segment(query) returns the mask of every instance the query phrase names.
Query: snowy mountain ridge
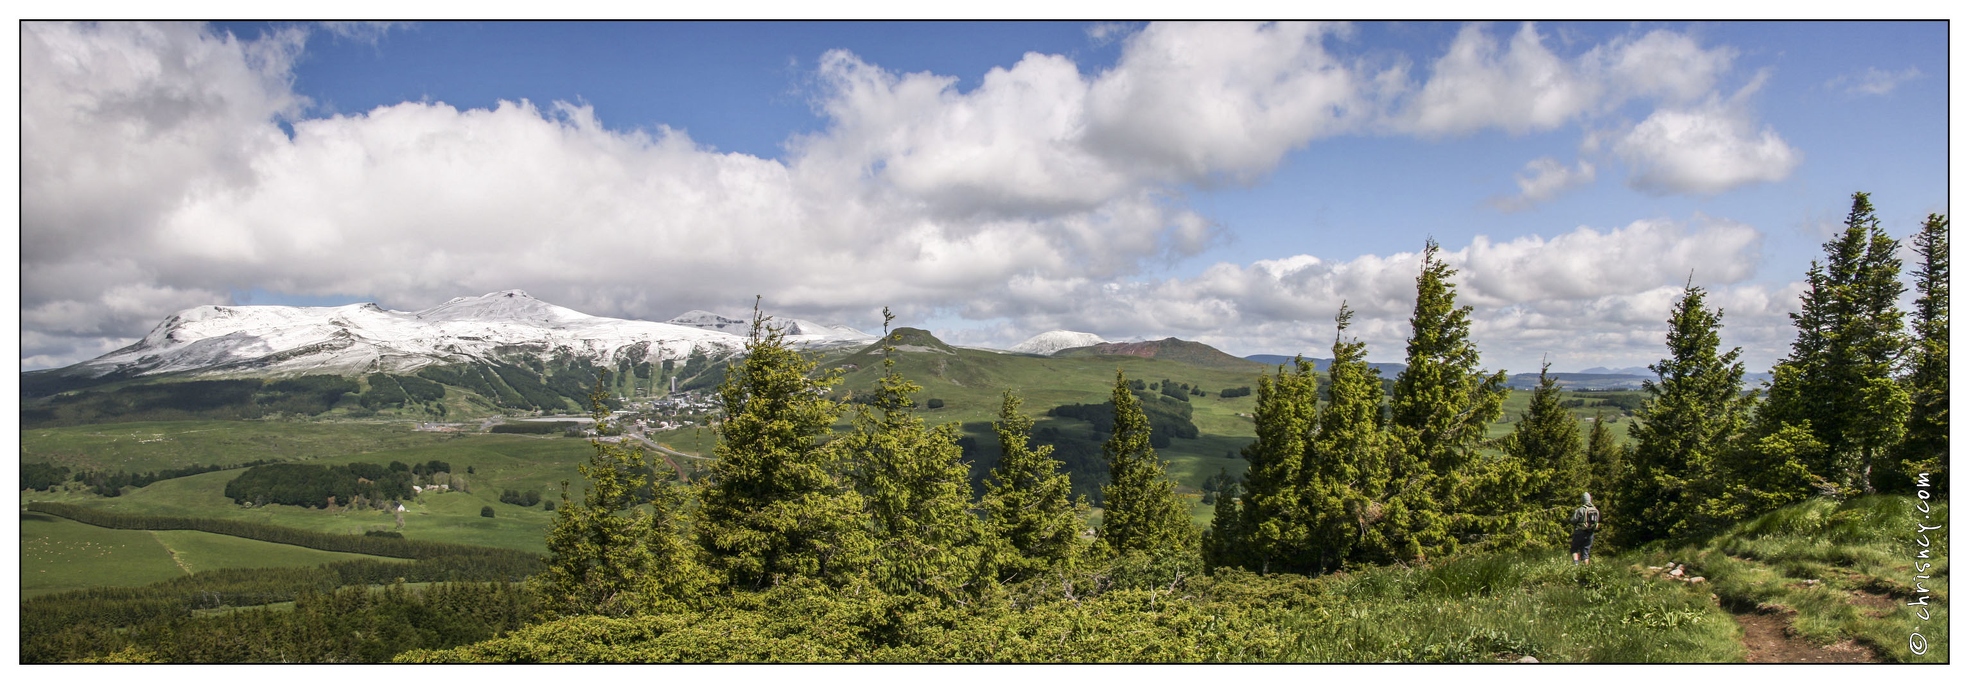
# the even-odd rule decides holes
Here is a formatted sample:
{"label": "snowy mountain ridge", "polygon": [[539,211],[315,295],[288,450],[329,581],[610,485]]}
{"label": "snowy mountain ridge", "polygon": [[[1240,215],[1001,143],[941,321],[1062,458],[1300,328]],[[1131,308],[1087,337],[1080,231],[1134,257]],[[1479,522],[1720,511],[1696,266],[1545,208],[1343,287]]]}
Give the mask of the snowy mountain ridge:
{"label": "snowy mountain ridge", "polygon": [[[201,376],[381,373],[406,373],[432,364],[497,360],[511,354],[572,355],[611,365],[625,358],[632,362],[682,360],[698,350],[715,356],[742,350],[750,324],[696,310],[664,323],[593,316],[541,301],[520,290],[507,290],[476,297],[458,297],[432,308],[411,312],[386,310],[372,303],[330,307],[252,306],[198,306],[169,316],[136,343],[66,370],[95,378],[115,372],[130,377],[182,371]],[[876,337],[846,326],[825,326],[807,321],[789,320],[787,342],[806,348],[863,343]]]}
{"label": "snowy mountain ridge", "polygon": [[[775,317],[771,323],[784,326],[789,338],[818,336],[843,342],[860,341],[873,341],[879,336],[866,333],[845,325],[828,325],[800,319],[784,319]],[[732,333],[742,336],[749,333],[750,321],[746,319],[729,317],[701,310],[694,310],[665,321],[670,324]]]}
{"label": "snowy mountain ridge", "polygon": [[1055,330],[1037,334],[1030,338],[1011,347],[1008,351],[1044,355],[1050,355],[1063,349],[1090,346],[1108,342],[1099,336],[1091,333],[1060,330]]}

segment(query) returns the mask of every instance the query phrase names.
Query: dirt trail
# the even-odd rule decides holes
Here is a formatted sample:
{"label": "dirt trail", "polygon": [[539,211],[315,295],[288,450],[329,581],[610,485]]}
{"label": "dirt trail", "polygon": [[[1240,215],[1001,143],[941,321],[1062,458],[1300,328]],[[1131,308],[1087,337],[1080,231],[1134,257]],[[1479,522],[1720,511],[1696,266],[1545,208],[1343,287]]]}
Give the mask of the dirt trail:
{"label": "dirt trail", "polygon": [[188,575],[193,574],[192,568],[187,565],[179,555],[179,553],[167,543],[162,538],[158,536],[157,531],[151,531],[150,536],[166,550],[175,564],[184,572]]}
{"label": "dirt trail", "polygon": [[1792,637],[1788,632],[1789,618],[1780,615],[1765,613],[1748,613],[1734,616],[1744,633],[1743,641],[1748,653],[1746,661],[1750,663],[1867,663],[1880,662],[1870,649],[1848,640],[1821,647],[1806,640]]}

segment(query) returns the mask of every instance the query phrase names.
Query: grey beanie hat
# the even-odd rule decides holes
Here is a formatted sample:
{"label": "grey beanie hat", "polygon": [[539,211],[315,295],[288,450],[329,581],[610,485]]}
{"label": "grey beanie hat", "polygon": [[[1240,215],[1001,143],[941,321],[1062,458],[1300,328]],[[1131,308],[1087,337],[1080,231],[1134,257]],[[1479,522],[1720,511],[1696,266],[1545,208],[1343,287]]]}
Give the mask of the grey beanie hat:
{"label": "grey beanie hat", "polygon": [[1592,498],[1590,493],[1583,493],[1583,500],[1586,505],[1592,505]]}

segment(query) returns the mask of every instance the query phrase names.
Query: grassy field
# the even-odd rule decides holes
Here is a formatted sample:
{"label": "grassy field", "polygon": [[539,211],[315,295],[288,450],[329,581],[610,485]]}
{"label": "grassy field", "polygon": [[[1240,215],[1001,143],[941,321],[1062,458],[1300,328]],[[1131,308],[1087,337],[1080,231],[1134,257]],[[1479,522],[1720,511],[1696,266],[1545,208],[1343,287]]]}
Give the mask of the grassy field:
{"label": "grassy field", "polygon": [[[544,535],[554,515],[542,506],[524,507],[499,502],[502,489],[540,490],[545,500],[558,501],[561,481],[571,481],[579,498],[581,478],[575,468],[593,452],[584,439],[514,435],[437,435],[438,439],[426,444],[316,457],[309,462],[324,464],[447,461],[470,490],[428,493],[406,502],[404,535],[409,538],[545,552]],[[239,475],[239,471],[222,471],[157,482],[112,499],[81,493],[24,492],[23,499],[78,503],[124,513],[234,519],[339,534],[359,534],[367,530],[394,529],[394,516],[383,511],[342,509],[338,511],[278,505],[250,508],[241,507],[224,496],[225,484]],[[485,505],[495,510],[493,519],[479,515]]]}
{"label": "grassy field", "polygon": [[119,587],[140,586],[188,574],[173,561],[171,552],[148,531],[106,529],[47,515],[23,512],[20,516],[20,557],[21,589],[23,598],[72,589],[107,586]]}
{"label": "grassy field", "polygon": [[226,568],[299,567],[356,559],[396,560],[356,554],[336,553],[193,531],[150,531],[106,529],[43,514],[22,512],[21,517],[21,589],[23,598],[82,588],[140,586],[204,570]]}
{"label": "grassy field", "polygon": [[[1742,524],[1701,545],[1637,554],[1633,570],[1664,566],[1671,561],[1688,566],[1687,573],[1703,575],[1724,604],[1739,612],[1775,616],[1786,623],[1789,632],[1820,647],[1848,642],[1864,646],[1890,662],[1948,662],[1948,505],[1936,502],[1925,515],[1908,496],[1874,496],[1843,502],[1820,499],[1789,507]],[[1910,648],[1911,634],[1922,633],[1927,653],[1916,654]],[[1932,606],[1925,621],[1909,603],[1925,599]],[[1918,553],[1929,551],[1928,566],[1917,568]],[[1933,527],[1923,535],[1920,525]]]}
{"label": "grassy field", "polygon": [[227,465],[260,460],[309,461],[327,457],[442,444],[456,437],[451,434],[413,431],[414,423],[375,421],[351,422],[256,420],[239,421],[193,420],[185,421],[115,423],[22,430],[20,451],[25,462],[45,462],[77,469],[119,469],[136,472],[191,465]]}
{"label": "grassy field", "polygon": [[[1632,419],[1615,406],[1587,406],[1568,409],[1579,422],[1580,435],[1583,441],[1592,428],[1592,420],[1601,415],[1607,418],[1616,444],[1626,444],[1630,442],[1628,427]],[[1533,390],[1511,390],[1504,403],[1503,417],[1487,427],[1486,437],[1494,440],[1510,433],[1529,407]],[[1577,393],[1562,390],[1560,400],[1584,399],[1589,405],[1616,393],[1600,392]],[[1619,394],[1639,395],[1639,392],[1624,392]]]}
{"label": "grassy field", "polygon": [[[1016,609],[988,606],[924,619],[936,629],[886,632],[899,622],[893,612],[854,607],[855,594],[809,595],[781,606],[769,600],[732,605],[706,614],[611,619],[588,617],[546,623],[453,651],[409,654],[405,661],[498,662],[843,660],[860,661],[1106,662],[1221,661],[1305,663],[1405,662],[1742,663],[1779,640],[1790,658],[1762,662],[1817,662],[1828,653],[1852,656],[1843,662],[1947,662],[1947,580],[1946,505],[1921,510],[1911,496],[1878,496],[1843,502],[1816,500],[1772,512],[1694,545],[1605,555],[1589,565],[1574,565],[1557,549],[1504,553],[1471,553],[1412,566],[1369,567],[1315,578],[1226,572],[1144,598],[1140,591],[1027,603]],[[1678,581],[1648,568],[1674,558],[1704,581]],[[1776,633],[1753,634],[1748,616],[1780,617]],[[1905,603],[1926,596],[1936,612],[1923,621]],[[1929,548],[1935,567],[1913,567],[1915,549]],[[1908,649],[1910,633],[1924,634],[1925,654]],[[1924,548],[1917,523],[1935,528]]]}
{"label": "grassy field", "polygon": [[1287,633],[1296,635],[1296,641],[1280,659],[1287,662],[1510,662],[1529,655],[1541,662],[1658,663],[1742,662],[1744,650],[1731,617],[1707,596],[1674,583],[1647,579],[1610,562],[1577,567],[1555,550],[1541,553],[1475,555],[1418,568],[1384,567],[1316,579],[1322,600],[1284,620]]}

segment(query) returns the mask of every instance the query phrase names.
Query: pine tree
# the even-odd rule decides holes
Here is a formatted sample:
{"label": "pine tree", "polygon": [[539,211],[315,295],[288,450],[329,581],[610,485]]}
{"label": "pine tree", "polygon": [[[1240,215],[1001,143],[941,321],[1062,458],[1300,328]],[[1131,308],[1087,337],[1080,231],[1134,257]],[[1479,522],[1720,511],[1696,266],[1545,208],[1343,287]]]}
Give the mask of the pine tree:
{"label": "pine tree", "polygon": [[1061,462],[1051,456],[1052,445],[1031,446],[1029,439],[1034,420],[1020,412],[1021,399],[1009,389],[1004,395],[998,420],[993,424],[1001,446],[1001,458],[988,475],[981,505],[990,537],[1001,545],[997,564],[1001,581],[1012,582],[1071,567],[1085,543],[1079,538],[1080,518],[1087,506],[1072,497],[1069,477],[1061,471]]}
{"label": "pine tree", "polygon": [[1104,508],[1099,538],[1110,551],[1119,554],[1134,552],[1195,554],[1200,537],[1164,466],[1149,443],[1150,425],[1122,372],[1118,370],[1112,401],[1115,408],[1114,431],[1103,447],[1103,455],[1110,471],[1110,483],[1102,488]]}
{"label": "pine tree", "polygon": [[1479,353],[1468,338],[1470,307],[1455,306],[1455,287],[1448,279],[1457,272],[1438,257],[1439,246],[1432,238],[1425,246],[1404,370],[1397,377],[1391,404],[1391,423],[1406,448],[1390,472],[1399,493],[1389,517],[1388,536],[1399,553],[1417,557],[1454,552],[1458,531],[1466,535],[1479,531],[1481,521],[1469,511],[1481,502],[1465,501],[1475,495],[1467,467],[1476,456],[1489,423],[1500,418],[1506,393],[1504,371],[1486,375],[1478,369]]}
{"label": "pine tree", "polygon": [[[546,541],[549,553],[546,572],[535,579],[547,613],[558,615],[596,614],[622,616],[695,598],[708,580],[682,535],[682,497],[677,488],[649,482],[645,452],[591,438],[594,454],[578,470],[588,481],[582,502],[570,501],[568,482],[562,482],[562,502]],[[599,379],[590,400],[597,427],[604,425],[609,415],[601,401],[608,395]],[[640,492],[653,483],[653,495],[648,507],[638,507]]]}
{"label": "pine tree", "polygon": [[821,444],[842,408],[824,394],[838,379],[837,375],[813,376],[817,363],[785,345],[783,328],[772,324],[755,308],[744,360],[730,367],[719,389],[725,408],[709,484],[703,488],[696,530],[709,564],[729,587],[758,589],[792,578],[809,577],[833,584],[844,583],[864,570],[872,554],[860,495],[845,485],[838,452]]}
{"label": "pine tree", "polygon": [[1201,558],[1205,571],[1223,567],[1245,567],[1243,520],[1242,493],[1235,495],[1227,493],[1219,496],[1214,500],[1211,526],[1201,532],[1200,546]]}
{"label": "pine tree", "polygon": [[1515,474],[1506,480],[1523,488],[1521,496],[1505,491],[1491,497],[1498,510],[1492,514],[1503,519],[1493,523],[1498,531],[1512,539],[1499,539],[1501,546],[1551,545],[1565,538],[1566,512],[1579,501],[1589,485],[1589,474],[1575,416],[1560,404],[1560,391],[1546,364],[1541,365],[1540,384],[1535,388],[1527,410],[1521,415],[1512,432],[1498,442],[1505,456],[1494,470]]}
{"label": "pine tree", "polygon": [[1749,404],[1755,398],[1741,394],[1742,366],[1739,347],[1719,355],[1722,310],[1706,310],[1704,289],[1689,284],[1672,311],[1666,341],[1670,356],[1649,367],[1657,377],[1642,383],[1647,396],[1628,429],[1636,444],[1630,470],[1617,489],[1609,526],[1624,546],[1655,539],[1680,537],[1709,528],[1720,521],[1705,518],[1701,507],[1718,494],[1728,471],[1720,459],[1745,426]]}
{"label": "pine tree", "polygon": [[875,581],[889,592],[919,594],[949,601],[980,590],[980,567],[984,551],[981,522],[969,510],[968,468],[962,461],[954,423],[929,429],[914,413],[913,395],[922,389],[896,371],[889,329],[893,316],[884,308],[884,374],[878,381],[871,403],[858,405],[851,432],[835,443],[844,456],[855,461],[854,480],[866,506],[876,548]]}
{"label": "pine tree", "polygon": [[1310,519],[1309,530],[1314,572],[1330,572],[1351,560],[1386,560],[1391,554],[1376,525],[1384,514],[1388,485],[1388,455],[1397,446],[1383,427],[1382,386],[1378,371],[1366,362],[1366,343],[1345,337],[1353,313],[1343,300],[1336,318],[1337,330],[1328,372],[1328,401],[1318,412],[1317,429],[1302,470],[1301,496]]}
{"label": "pine tree", "polygon": [[1606,411],[1595,413],[1592,426],[1586,440],[1585,458],[1589,474],[1589,483],[1586,489],[1605,505],[1611,506],[1611,495],[1615,485],[1624,475],[1626,466],[1625,451],[1617,444],[1612,430],[1608,425]]}
{"label": "pine tree", "polygon": [[1299,490],[1303,480],[1301,470],[1309,450],[1317,416],[1318,384],[1309,361],[1295,358],[1292,371],[1280,367],[1274,377],[1260,377],[1254,416],[1257,439],[1241,452],[1250,463],[1243,482],[1238,521],[1221,541],[1212,535],[1220,556],[1254,572],[1309,572],[1312,563],[1308,535],[1311,521]]}
{"label": "pine tree", "polygon": [[1789,424],[1808,428],[1825,450],[1807,458],[1812,473],[1835,483],[1846,493],[1872,492],[1874,467],[1903,436],[1911,404],[1907,388],[1892,377],[1907,342],[1897,301],[1904,289],[1898,279],[1901,263],[1895,254],[1900,245],[1882,230],[1866,193],[1855,193],[1844,232],[1824,245],[1828,257],[1822,266],[1815,262],[1808,273],[1808,287],[1798,312],[1791,315],[1799,332],[1790,354],[1775,367],[1769,400],[1759,416],[1759,434],[1770,436]]}
{"label": "pine tree", "polygon": [[1942,215],[1930,213],[1913,242],[1920,262],[1914,275],[1917,297],[1914,310],[1913,337],[1906,381],[1911,406],[1904,439],[1898,450],[1899,488],[1906,489],[1916,477],[1926,472],[1935,492],[1945,496],[1948,490],[1948,303],[1949,277],[1948,254],[1948,218]]}
{"label": "pine tree", "polygon": [[1550,374],[1548,363],[1541,366],[1540,385],[1534,391],[1529,407],[1523,414],[1512,434],[1507,436],[1501,445],[1507,453],[1513,453],[1526,461],[1533,471],[1549,472],[1548,485],[1539,495],[1541,505],[1569,507],[1590,484],[1590,475],[1576,417],[1560,405],[1560,391]]}

